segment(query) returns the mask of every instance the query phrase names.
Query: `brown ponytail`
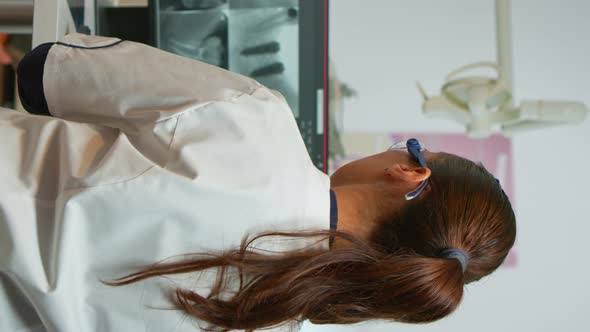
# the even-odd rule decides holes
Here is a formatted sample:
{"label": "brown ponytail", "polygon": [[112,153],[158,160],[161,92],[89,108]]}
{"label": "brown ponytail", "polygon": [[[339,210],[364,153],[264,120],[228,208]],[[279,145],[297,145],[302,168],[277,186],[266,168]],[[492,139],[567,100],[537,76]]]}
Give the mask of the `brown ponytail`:
{"label": "brown ponytail", "polygon": [[[245,237],[239,248],[213,253],[196,254],[180,262],[157,264],[107,284],[117,286],[133,283],[151,277],[199,271],[217,267],[217,279],[209,295],[205,297],[187,290],[177,289],[173,297],[175,307],[210,325],[201,328],[208,331],[250,330],[273,327],[297,320],[309,320],[315,324],[351,324],[373,319],[415,323],[431,322],[452,313],[462,300],[464,284],[484,277],[500,266],[514,242],[516,234],[515,217],[508,199],[492,175],[481,166],[453,155],[445,155],[429,162],[432,173],[429,192],[410,202],[407,208],[380,222],[367,242],[343,232],[326,230],[295,233],[264,233],[251,238]],[[269,236],[328,239],[331,235],[349,241],[350,246],[327,251],[313,248],[277,254],[261,253],[253,249],[253,242]],[[442,258],[441,251],[450,248],[463,250],[469,257],[469,263],[464,274],[459,260]],[[229,297],[222,296],[227,281],[235,275],[239,276],[239,289]]]}

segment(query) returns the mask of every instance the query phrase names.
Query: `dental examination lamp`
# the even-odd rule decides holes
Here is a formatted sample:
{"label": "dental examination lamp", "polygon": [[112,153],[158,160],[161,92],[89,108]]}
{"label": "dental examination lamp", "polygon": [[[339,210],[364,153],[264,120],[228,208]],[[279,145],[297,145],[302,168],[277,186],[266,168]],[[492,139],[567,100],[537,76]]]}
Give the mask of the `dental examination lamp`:
{"label": "dental examination lamp", "polygon": [[[585,119],[588,109],[583,103],[574,101],[542,100],[524,100],[518,107],[514,105],[512,83],[512,52],[511,41],[509,0],[496,0],[496,15],[498,58],[498,64],[490,62],[481,62],[464,66],[455,70],[448,75],[445,83],[442,87],[440,96],[427,96],[422,87],[418,84],[420,92],[424,98],[423,113],[428,116],[448,118],[465,125],[467,134],[472,137],[483,138],[499,132],[507,136],[533,129],[565,124],[579,123]],[[496,72],[495,77],[479,76],[467,76],[467,72],[484,68],[491,69]]]}

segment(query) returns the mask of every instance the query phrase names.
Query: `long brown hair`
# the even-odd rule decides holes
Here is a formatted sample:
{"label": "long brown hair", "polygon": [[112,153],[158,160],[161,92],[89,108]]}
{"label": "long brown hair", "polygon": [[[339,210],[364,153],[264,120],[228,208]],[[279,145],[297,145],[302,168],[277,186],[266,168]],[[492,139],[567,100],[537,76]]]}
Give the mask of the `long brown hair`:
{"label": "long brown hair", "polygon": [[[239,248],[224,251],[192,255],[179,262],[157,264],[106,284],[118,286],[137,282],[150,277],[201,271],[217,267],[217,278],[207,297],[185,289],[176,289],[172,297],[177,308],[200,320],[209,323],[202,329],[209,331],[250,330],[278,326],[289,322],[308,320],[315,324],[351,324],[373,319],[415,323],[423,323],[437,320],[453,312],[462,299],[464,284],[477,280],[489,274],[501,265],[515,241],[516,231],[515,217],[510,202],[495,178],[480,165],[454,155],[445,155],[429,162],[432,173],[429,190],[414,200],[405,208],[379,223],[367,242],[350,234],[332,230],[306,231],[295,233],[266,232],[252,237],[245,236]],[[327,251],[315,248],[275,254],[262,253],[252,249],[253,242],[269,236],[309,238],[314,237],[337,237],[350,242],[348,246]],[[469,256],[469,263],[464,274],[458,260],[441,258],[441,251],[448,248],[461,249]],[[239,289],[228,297],[222,295],[232,275],[231,270],[239,275]]]}

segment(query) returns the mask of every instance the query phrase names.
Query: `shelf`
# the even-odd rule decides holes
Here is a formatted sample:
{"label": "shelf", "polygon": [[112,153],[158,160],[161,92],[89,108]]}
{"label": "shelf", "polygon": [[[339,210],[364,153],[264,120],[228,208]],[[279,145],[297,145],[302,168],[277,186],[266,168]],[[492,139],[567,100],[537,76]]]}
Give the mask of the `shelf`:
{"label": "shelf", "polygon": [[33,29],[31,25],[8,25],[0,24],[0,33],[15,34],[32,34]]}
{"label": "shelf", "polygon": [[34,0],[0,0],[0,9],[2,9],[12,7],[33,7],[34,3]]}
{"label": "shelf", "polygon": [[99,7],[104,8],[113,7],[111,8],[128,7],[148,7],[148,0],[99,0]]}
{"label": "shelf", "polygon": [[0,33],[19,34],[32,34],[33,10],[34,0],[0,0]]}

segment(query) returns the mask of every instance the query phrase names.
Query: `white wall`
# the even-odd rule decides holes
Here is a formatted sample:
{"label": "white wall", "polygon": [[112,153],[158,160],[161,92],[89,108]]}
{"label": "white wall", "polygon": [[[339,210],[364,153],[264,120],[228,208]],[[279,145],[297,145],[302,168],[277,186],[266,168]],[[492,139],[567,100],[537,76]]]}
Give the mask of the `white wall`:
{"label": "white wall", "polygon": [[[415,326],[376,322],[347,327],[306,325],[305,331],[479,331],[590,331],[590,323],[586,320],[590,312],[590,244],[590,193],[590,119],[581,125],[541,130],[520,135],[513,139],[515,158],[514,164],[519,261],[517,268],[500,270],[484,281],[468,286],[464,302],[454,315],[434,324]],[[419,131],[462,132],[462,128],[450,121],[425,119],[420,113],[421,99],[413,83],[419,78],[429,93],[437,93],[446,74],[461,65],[482,60],[496,60],[494,4],[493,0],[394,0],[331,0],[331,52],[339,77],[359,92],[359,98],[345,103],[344,129],[350,131]],[[517,101],[525,98],[566,99],[578,100],[590,105],[590,2],[583,0],[519,0],[513,2],[514,84]]]}

